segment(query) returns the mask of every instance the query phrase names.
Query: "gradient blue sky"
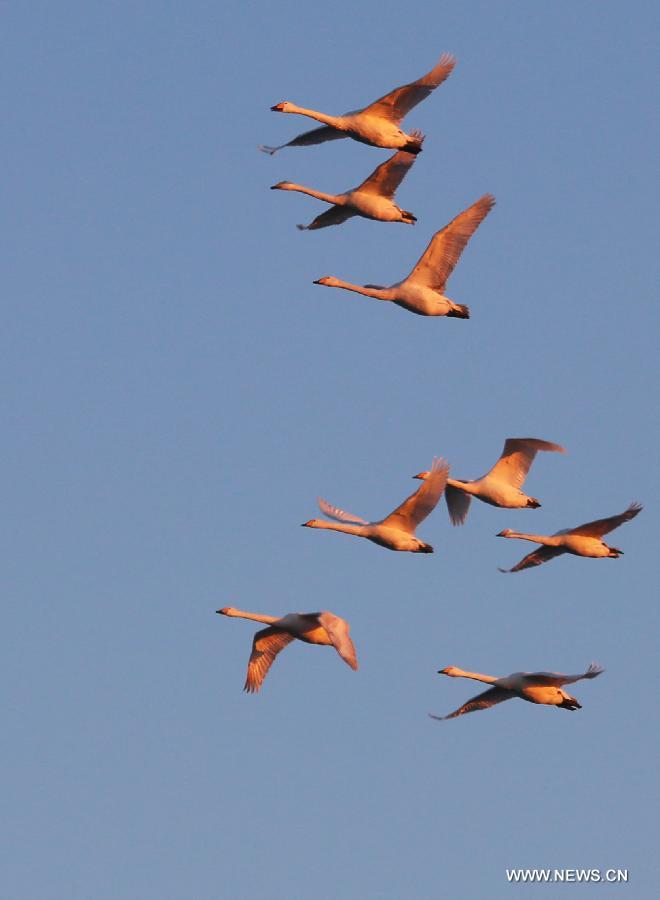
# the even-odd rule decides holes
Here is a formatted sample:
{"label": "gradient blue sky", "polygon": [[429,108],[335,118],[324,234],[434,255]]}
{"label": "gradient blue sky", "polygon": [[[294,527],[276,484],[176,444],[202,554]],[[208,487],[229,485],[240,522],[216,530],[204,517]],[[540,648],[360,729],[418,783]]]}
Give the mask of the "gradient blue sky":
{"label": "gradient blue sky", "polygon": [[[657,444],[657,197],[654,193],[653,84],[657,26],[652,3],[394,3],[40,2],[3,4],[3,289],[2,366],[4,591],[4,896],[17,900],[270,897],[279,900],[382,900],[549,896],[550,888],[507,885],[505,866],[628,867],[630,885],[599,888],[599,896],[657,897]],[[348,141],[266,157],[255,146],[289,140],[309,122],[268,112],[281,99],[341,114],[425,73],[445,50],[457,55],[457,70],[405,123],[426,132],[425,150],[399,191],[400,204],[418,215],[416,228],[357,220],[315,234],[295,231],[325,207],[312,199],[267,190],[284,178],[333,192],[358,184],[388,153]],[[564,444],[568,454],[539,456],[527,485],[544,507],[520,513],[474,504],[465,528],[451,529],[443,502],[419,531],[437,550],[433,556],[396,554],[345,536],[300,530],[320,495],[368,518],[384,514],[416,486],[409,477],[444,454],[458,477],[477,477],[493,464],[507,435],[533,435]],[[432,233],[487,190],[499,200],[462,257],[447,293],[472,309],[471,321],[420,318],[388,305],[312,285],[322,274],[389,284],[409,272]],[[295,644],[276,663],[260,695],[241,693],[254,626],[213,614],[226,604],[269,613],[329,609],[349,619],[362,668],[354,674],[331,651]],[[473,693],[472,685],[434,674],[448,664],[499,674],[532,669],[580,671],[594,658],[608,668],[600,679],[575,686],[584,709],[572,714],[515,701],[450,723],[433,722],[426,712],[448,713]],[[647,504],[640,517],[616,533],[620,561],[565,558],[520,575],[499,575],[531,547],[493,539],[504,526],[544,532],[619,512],[634,498]]]}

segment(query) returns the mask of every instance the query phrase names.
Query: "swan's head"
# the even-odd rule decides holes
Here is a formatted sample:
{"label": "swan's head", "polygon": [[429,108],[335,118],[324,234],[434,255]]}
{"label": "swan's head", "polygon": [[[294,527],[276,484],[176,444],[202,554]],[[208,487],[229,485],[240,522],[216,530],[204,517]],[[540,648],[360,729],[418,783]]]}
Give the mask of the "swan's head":
{"label": "swan's head", "polygon": [[224,615],[229,616],[233,615],[235,609],[230,607],[226,607],[216,610],[216,613]]}
{"label": "swan's head", "polygon": [[414,479],[425,480],[427,479],[430,473],[429,471],[423,471],[413,476]]}
{"label": "swan's head", "polygon": [[319,523],[319,519],[312,519],[304,523],[302,523],[301,527],[312,527],[310,528],[318,527]]}
{"label": "swan's head", "polygon": [[271,107],[271,111],[282,112],[291,112],[293,104],[287,101],[283,101]]}
{"label": "swan's head", "polygon": [[406,224],[414,225],[417,221],[417,217],[412,213],[408,211],[402,210],[401,213],[401,221]]}
{"label": "swan's head", "polygon": [[514,533],[512,529],[504,529],[495,536],[502,537],[508,537]]}
{"label": "swan's head", "polygon": [[286,181],[282,181],[278,183],[273,185],[272,185],[270,189],[273,190],[279,189],[281,190],[285,190],[289,188],[290,184],[290,182]]}
{"label": "swan's head", "polygon": [[326,276],[312,282],[316,284],[328,286],[338,286],[338,279],[332,276]]}
{"label": "swan's head", "polygon": [[455,677],[459,675],[461,671],[456,667],[450,666],[442,669],[438,670],[438,674],[443,674],[448,676]]}

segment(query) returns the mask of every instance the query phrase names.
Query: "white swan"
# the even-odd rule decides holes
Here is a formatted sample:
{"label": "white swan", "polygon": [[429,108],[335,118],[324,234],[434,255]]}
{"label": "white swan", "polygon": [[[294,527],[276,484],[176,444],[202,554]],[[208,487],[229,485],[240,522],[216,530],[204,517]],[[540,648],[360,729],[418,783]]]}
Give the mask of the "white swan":
{"label": "white swan", "polygon": [[593,558],[617,558],[624,553],[621,549],[610,547],[602,541],[602,537],[622,524],[634,518],[643,508],[641,504],[633,503],[621,514],[587,523],[571,529],[564,529],[549,536],[519,533],[506,528],[495,536],[527,540],[543,545],[529,554],[510,570],[499,569],[503,572],[514,572],[533,567],[564,553]]}
{"label": "white swan", "polygon": [[[467,516],[472,496],[490,505],[506,508],[537,508],[541,506],[540,501],[527,495],[521,490],[530,468],[538,451],[551,451],[565,453],[564,448],[551,442],[533,438],[507,438],[499,460],[487,474],[474,481],[455,480],[448,477],[445,493],[450,519],[453,525],[463,524]],[[428,476],[428,472],[420,472],[415,478],[423,480]]]}
{"label": "white swan", "polygon": [[581,709],[581,704],[573,697],[561,689],[562,685],[585,679],[593,679],[605,670],[593,662],[585,673],[577,675],[566,675],[546,672],[526,673],[520,672],[501,678],[465,671],[452,666],[439,670],[439,674],[468,678],[494,685],[490,689],[472,698],[451,714],[444,716],[430,714],[431,718],[441,720],[453,718],[475,710],[486,709],[500,702],[516,697],[538,704],[549,705],[570,710]]}
{"label": "white swan", "polygon": [[363,109],[353,111],[341,116],[332,116],[285,101],[270,107],[272,111],[305,115],[323,123],[322,127],[301,134],[287,143],[277,147],[261,145],[259,149],[270,154],[289,146],[309,146],[344,137],[349,137],[372,146],[405,150],[415,154],[421,151],[421,132],[404,133],[398,126],[409,111],[425,98],[450,75],[456,63],[455,59],[445,52],[432,70],[415,82],[396,88]]}
{"label": "white swan", "polygon": [[230,607],[218,609],[217,613],[231,617],[239,617],[267,624],[270,626],[257,632],[254,637],[244,690],[248,692],[258,692],[277,654],[293,640],[297,639],[307,643],[334,647],[343,660],[355,671],[358,667],[355,648],[349,635],[349,623],[328,611],[309,613],[291,613],[280,618],[261,614],[246,612]]}
{"label": "white swan", "polygon": [[376,168],[372,174],[356,188],[337,195],[329,194],[286,181],[273,185],[271,189],[301,192],[334,205],[330,209],[319,215],[308,226],[298,225],[299,230],[312,230],[339,224],[356,215],[371,219],[387,222],[399,222],[414,224],[417,218],[411,213],[403,210],[393,202],[395,193],[416,158],[413,154],[399,151]]}
{"label": "white swan", "polygon": [[449,469],[448,463],[441,459],[434,459],[429,476],[417,491],[409,497],[396,509],[382,520],[370,523],[359,517],[351,515],[319,498],[319,507],[323,513],[338,521],[332,522],[316,519],[303,523],[303,527],[308,527],[333,530],[362,537],[390,550],[423,553],[433,553],[433,547],[421,541],[415,535],[416,528],[429,514],[435,507],[444,489]]}
{"label": "white swan", "polygon": [[390,301],[416,314],[427,316],[445,316],[469,319],[469,307],[455,303],[443,294],[445,285],[471,236],[495,203],[495,198],[487,193],[434,235],[424,253],[408,276],[403,280],[388,287],[369,284],[362,286],[352,284],[331,276],[318,279],[313,283],[333,287],[338,287],[380,300]]}

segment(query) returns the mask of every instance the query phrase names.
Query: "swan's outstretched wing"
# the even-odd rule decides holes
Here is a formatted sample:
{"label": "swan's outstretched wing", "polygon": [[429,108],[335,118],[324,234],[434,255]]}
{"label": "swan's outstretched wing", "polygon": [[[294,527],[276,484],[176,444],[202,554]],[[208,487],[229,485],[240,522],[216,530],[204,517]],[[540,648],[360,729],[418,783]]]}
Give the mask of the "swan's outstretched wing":
{"label": "swan's outstretched wing", "polygon": [[540,672],[538,673],[526,673],[525,679],[530,685],[551,686],[555,686],[559,687],[565,684],[573,683],[583,679],[591,679],[596,677],[604,671],[603,667],[595,663],[591,663],[585,673],[574,675],[566,675],[559,673]]}
{"label": "swan's outstretched wing", "polygon": [[319,215],[307,226],[301,225],[297,225],[298,230],[314,230],[334,225],[340,224],[357,214],[353,208],[346,206],[339,206],[335,205]]}
{"label": "swan's outstretched wing", "polygon": [[471,501],[471,496],[462,491],[447,484],[445,491],[445,497],[451,522],[454,526],[463,524],[467,516]]}
{"label": "swan's outstretched wing", "polygon": [[537,566],[565,552],[564,548],[558,547],[542,546],[524,557],[519,563],[509,570],[499,568],[499,572],[508,573],[516,572]]}
{"label": "swan's outstretched wing", "polygon": [[534,438],[507,438],[501,456],[485,477],[490,477],[507,483],[517,488],[521,488],[538,451],[544,451],[565,452],[564,448],[557,444]]}
{"label": "swan's outstretched wing", "polygon": [[429,72],[414,82],[394,89],[362,110],[363,113],[385,118],[396,124],[400,123],[410,110],[425,98],[450,75],[456,64],[456,60],[451,54],[443,53],[435,67]]}
{"label": "swan's outstretched wing", "polygon": [[466,245],[479,225],[495,204],[495,196],[486,194],[462,212],[442,229],[435,233],[424,253],[406,280],[413,281],[437,291],[442,292]]}
{"label": "swan's outstretched wing", "polygon": [[459,708],[450,714],[445,716],[440,716],[429,714],[431,718],[438,720],[444,720],[451,719],[469,712],[489,708],[499,703],[517,696],[515,692],[498,687],[493,687],[469,700]]}
{"label": "swan's outstretched wing", "polygon": [[581,525],[575,528],[567,530],[569,534],[594,537],[601,537],[617,528],[622,524],[634,518],[643,508],[641,504],[635,502],[630,505],[626,511],[618,515],[613,516]]}
{"label": "swan's outstretched wing", "polygon": [[331,126],[324,125],[302,133],[287,143],[279,146],[258,145],[260,150],[271,155],[286,147],[303,146],[310,146],[315,145],[329,141],[347,137],[347,133],[334,128]]}
{"label": "swan's outstretched wing", "polygon": [[349,625],[345,620],[329,612],[323,612],[318,615],[318,620],[327,633],[333,645],[342,659],[354,670],[358,670],[358,665],[356,653],[354,645],[349,635]]}
{"label": "swan's outstretched wing", "polygon": [[294,639],[292,635],[275,627],[268,627],[257,632],[254,637],[244,690],[248,692],[258,692],[266,675],[278,653]]}
{"label": "swan's outstretched wing", "polygon": [[327,516],[338,521],[354,524],[365,525],[370,523],[360,517],[348,513],[340,508],[330,504],[322,498],[318,496],[317,500],[320,510]]}
{"label": "swan's outstretched wing", "polygon": [[403,179],[416,160],[416,155],[403,151],[399,151],[390,158],[378,166],[370,176],[354,190],[360,192],[377,195],[392,199]]}
{"label": "swan's outstretched wing", "polygon": [[381,524],[393,526],[413,534],[416,528],[429,514],[436,506],[445,488],[450,466],[444,459],[436,458],[428,475],[417,491],[410,496],[396,509],[383,520]]}

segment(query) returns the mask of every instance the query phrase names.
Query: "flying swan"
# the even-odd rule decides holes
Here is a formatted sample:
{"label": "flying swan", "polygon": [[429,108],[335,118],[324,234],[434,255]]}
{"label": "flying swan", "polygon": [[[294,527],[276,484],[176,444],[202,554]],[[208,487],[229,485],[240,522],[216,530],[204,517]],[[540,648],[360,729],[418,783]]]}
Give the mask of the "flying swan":
{"label": "flying swan", "polygon": [[409,134],[404,133],[399,126],[408,112],[424,99],[450,75],[456,63],[454,56],[444,53],[434,68],[415,82],[396,88],[366,107],[340,116],[333,116],[302,107],[287,101],[281,102],[271,107],[272,111],[304,115],[323,123],[321,127],[301,134],[287,143],[276,147],[261,145],[259,149],[271,155],[285,147],[314,145],[339,138],[350,137],[363,143],[383,148],[400,149],[415,154],[421,152],[423,137],[420,131],[413,131]]}
{"label": "flying swan", "polygon": [[304,527],[328,529],[362,537],[390,550],[420,553],[432,553],[434,548],[415,537],[415,529],[430,513],[436,506],[444,490],[449,470],[449,464],[441,459],[434,459],[428,478],[423,482],[420,488],[391,513],[382,520],[370,523],[359,517],[351,515],[319,498],[318,502],[322,513],[337,521],[331,522],[315,518],[303,524]]}
{"label": "flying swan", "polygon": [[500,678],[462,670],[452,666],[440,670],[438,674],[472,679],[494,685],[490,689],[472,698],[455,711],[445,716],[429,714],[431,718],[439,720],[451,719],[476,710],[486,709],[503,701],[516,697],[536,704],[551,705],[572,711],[581,708],[581,704],[573,697],[561,689],[561,686],[584,679],[593,679],[605,670],[593,662],[584,674],[568,675],[544,672],[529,673],[519,672]]}
{"label": "flying swan", "polygon": [[278,653],[292,641],[297,639],[307,643],[334,647],[343,660],[355,671],[358,667],[355,648],[349,635],[349,623],[328,611],[309,613],[291,613],[280,618],[254,613],[246,612],[230,607],[218,609],[217,613],[231,617],[239,617],[267,624],[270,626],[257,632],[254,637],[244,688],[245,692],[258,692],[268,672]]}
{"label": "flying swan", "polygon": [[624,553],[621,549],[610,547],[602,541],[602,537],[636,516],[643,507],[638,503],[632,503],[624,513],[587,523],[574,528],[561,530],[550,536],[519,533],[506,528],[495,536],[527,540],[543,545],[529,554],[510,570],[499,569],[503,572],[516,572],[536,566],[564,553],[593,558],[617,558]]}
{"label": "flying swan", "polygon": [[280,182],[272,186],[271,190],[283,190],[300,192],[332,204],[331,208],[318,216],[308,225],[297,225],[299,230],[314,230],[333,225],[338,225],[356,215],[375,220],[386,222],[401,222],[414,225],[416,217],[410,212],[401,209],[394,201],[395,192],[415,160],[415,155],[403,151],[399,151],[376,168],[372,174],[356,188],[337,195],[329,194],[286,181]]}
{"label": "flying swan", "polygon": [[388,287],[370,284],[362,286],[352,284],[331,276],[318,279],[313,283],[333,287],[338,287],[380,300],[390,301],[411,312],[426,316],[446,316],[467,319],[470,315],[468,307],[454,302],[443,294],[445,285],[470,238],[495,203],[495,198],[487,193],[434,235],[424,253],[408,276],[403,280]]}
{"label": "flying swan", "polygon": [[[445,493],[450,519],[453,525],[460,525],[464,523],[468,513],[472,496],[490,505],[506,508],[537,508],[541,506],[540,501],[527,495],[521,490],[530,468],[538,451],[551,451],[565,453],[564,448],[551,442],[533,438],[507,438],[501,455],[497,462],[487,474],[474,481],[455,480],[448,477]],[[428,476],[428,472],[422,472],[413,477],[423,480]]]}

